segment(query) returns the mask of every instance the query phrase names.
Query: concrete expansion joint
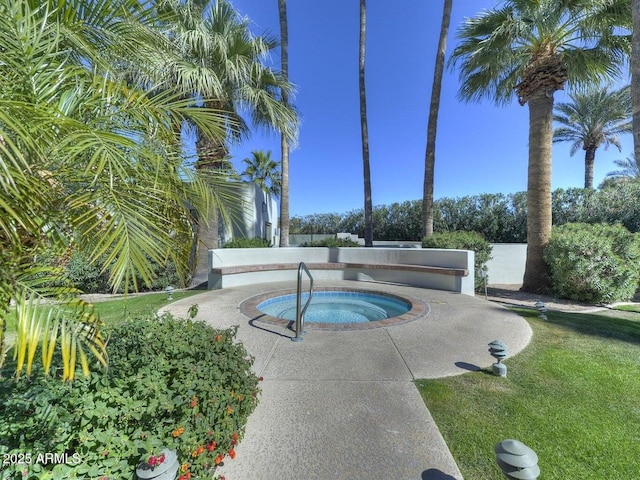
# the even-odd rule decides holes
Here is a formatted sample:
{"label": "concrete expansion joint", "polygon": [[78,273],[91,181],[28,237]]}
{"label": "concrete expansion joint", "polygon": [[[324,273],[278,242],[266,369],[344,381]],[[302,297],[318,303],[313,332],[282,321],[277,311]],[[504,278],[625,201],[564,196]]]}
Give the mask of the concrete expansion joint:
{"label": "concrete expansion joint", "polygon": [[390,341],[398,355],[401,358],[404,365],[411,378],[412,381],[415,381],[416,379],[404,356],[402,354],[396,343],[393,338],[388,329],[385,329],[385,331],[388,336]]}
{"label": "concrete expansion joint", "polygon": [[264,375],[270,362],[273,357],[282,337],[276,337],[276,339],[272,346],[272,347],[267,355],[265,360],[258,374],[260,378],[264,377]]}

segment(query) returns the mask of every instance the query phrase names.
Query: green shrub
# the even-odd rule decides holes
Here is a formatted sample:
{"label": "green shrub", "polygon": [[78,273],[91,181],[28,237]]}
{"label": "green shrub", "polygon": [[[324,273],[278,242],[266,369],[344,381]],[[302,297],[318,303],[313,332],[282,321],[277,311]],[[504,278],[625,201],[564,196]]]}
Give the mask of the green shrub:
{"label": "green shrub", "polygon": [[71,256],[69,261],[65,267],[65,273],[70,282],[76,287],[86,293],[104,293],[110,291],[107,272],[101,273],[99,266],[90,264],[86,258],[75,251]]}
{"label": "green shrub", "polygon": [[631,233],[621,225],[570,223],[553,229],[550,242],[544,253],[545,260],[548,266],[554,293],[559,297],[597,304],[603,304],[631,299],[637,290],[640,277],[638,262],[640,258],[640,242],[636,234]]}
{"label": "green shrub", "polygon": [[486,264],[491,258],[491,254],[492,248],[488,241],[480,234],[476,232],[460,231],[448,232],[436,233],[423,239],[422,244],[422,248],[431,248],[452,249],[471,250],[475,252],[474,261],[475,279],[475,290],[480,291],[485,283],[480,272],[486,271]]}
{"label": "green shrub", "polygon": [[[0,378],[0,451],[0,455],[32,452],[31,465],[15,466],[12,474],[21,478],[90,478],[131,479],[137,465],[165,447],[176,450],[185,475],[190,471],[192,479],[212,477],[216,464],[226,458],[235,456],[234,448],[243,432],[248,417],[257,404],[258,380],[250,370],[251,363],[243,346],[233,340],[237,329],[215,330],[201,322],[181,320],[166,315],[161,317],[141,318],[127,321],[112,328],[108,348],[110,363],[108,372],[95,372],[88,378],[79,378],[70,385],[37,373],[29,379]],[[65,457],[68,461],[59,464],[36,462],[36,452],[52,452]],[[8,365],[3,373],[10,374]]]}
{"label": "green shrub", "polygon": [[251,239],[245,238],[234,238],[223,245],[222,248],[265,248],[270,247],[269,241],[265,239],[256,237]]}
{"label": "green shrub", "polygon": [[[72,286],[80,290],[84,293],[113,293],[109,285],[109,269],[102,271],[102,262],[92,264],[81,252],[73,251],[67,260],[57,258],[51,254],[41,256],[38,260],[38,264],[61,266],[65,272],[61,281],[51,282],[49,286],[59,286],[63,283],[67,286]],[[136,276],[136,281],[141,291],[152,290],[164,290],[168,285],[177,286],[187,285],[190,279],[180,277],[172,260],[163,265],[153,261],[153,281],[151,285],[146,285],[140,276]],[[115,293],[123,293],[122,289]]]}
{"label": "green shrub", "polygon": [[300,245],[302,247],[361,247],[362,245],[352,240],[347,238],[342,238],[331,237],[309,242],[305,242]]}

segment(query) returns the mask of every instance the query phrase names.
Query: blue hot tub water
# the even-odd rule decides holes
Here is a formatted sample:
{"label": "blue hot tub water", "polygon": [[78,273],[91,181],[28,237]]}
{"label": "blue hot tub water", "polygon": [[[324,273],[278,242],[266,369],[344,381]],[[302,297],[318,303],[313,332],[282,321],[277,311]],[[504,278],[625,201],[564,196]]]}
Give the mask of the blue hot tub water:
{"label": "blue hot tub water", "polygon": [[[311,302],[305,314],[305,322],[320,323],[362,323],[390,318],[404,314],[410,310],[410,304],[399,299],[370,293],[335,291],[320,291],[313,293]],[[290,294],[269,299],[259,304],[256,309],[271,316],[288,320],[295,320],[296,310],[296,294]],[[302,294],[301,307],[303,307],[308,297],[308,293]]]}

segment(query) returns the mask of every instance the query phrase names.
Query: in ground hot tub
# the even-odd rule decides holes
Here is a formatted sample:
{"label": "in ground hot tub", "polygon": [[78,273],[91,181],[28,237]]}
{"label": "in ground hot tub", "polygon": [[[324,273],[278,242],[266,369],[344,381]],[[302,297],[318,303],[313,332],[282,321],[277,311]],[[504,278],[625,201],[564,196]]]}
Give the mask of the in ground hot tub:
{"label": "in ground hot tub", "polygon": [[[305,314],[305,327],[311,329],[338,330],[358,330],[388,326],[410,322],[427,315],[429,310],[428,304],[416,299],[403,297],[383,292],[357,289],[329,288],[314,290],[311,302]],[[296,317],[296,291],[277,291],[256,296],[246,300],[240,305],[241,312],[252,319],[289,327]],[[309,293],[302,293],[301,306],[305,306]]]}

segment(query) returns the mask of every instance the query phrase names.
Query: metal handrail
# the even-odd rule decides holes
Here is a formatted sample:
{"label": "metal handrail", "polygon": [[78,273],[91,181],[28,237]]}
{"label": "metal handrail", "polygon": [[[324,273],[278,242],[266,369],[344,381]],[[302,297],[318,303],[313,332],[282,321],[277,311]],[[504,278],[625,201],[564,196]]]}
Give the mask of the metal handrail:
{"label": "metal handrail", "polygon": [[[296,315],[295,330],[296,336],[291,340],[296,341],[303,341],[302,335],[304,334],[304,315],[311,301],[313,292],[313,277],[304,262],[300,262],[298,269],[298,271],[296,305]],[[307,274],[310,280],[309,296],[303,308],[301,310],[301,294],[302,274],[303,270]]]}

